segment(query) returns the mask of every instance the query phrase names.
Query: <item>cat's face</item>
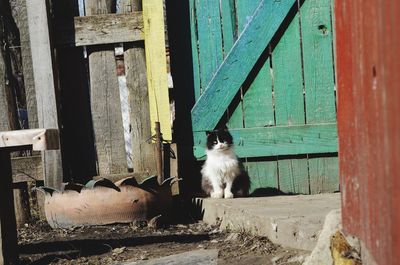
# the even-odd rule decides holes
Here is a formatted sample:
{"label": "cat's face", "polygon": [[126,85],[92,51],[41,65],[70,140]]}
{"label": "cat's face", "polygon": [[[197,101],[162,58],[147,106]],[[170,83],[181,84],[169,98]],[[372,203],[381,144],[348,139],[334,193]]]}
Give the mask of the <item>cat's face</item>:
{"label": "cat's face", "polygon": [[219,130],[215,131],[207,132],[207,149],[210,150],[219,150],[221,151],[229,149],[233,144],[233,139],[230,133],[226,130]]}

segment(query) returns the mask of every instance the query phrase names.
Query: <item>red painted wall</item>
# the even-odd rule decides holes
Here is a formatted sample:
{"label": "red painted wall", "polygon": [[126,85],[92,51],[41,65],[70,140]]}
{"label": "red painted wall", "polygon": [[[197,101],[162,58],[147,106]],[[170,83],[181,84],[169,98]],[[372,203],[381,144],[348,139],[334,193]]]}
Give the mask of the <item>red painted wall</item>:
{"label": "red painted wall", "polygon": [[349,233],[356,235],[361,239],[378,264],[400,264],[400,152],[400,0],[335,0],[336,48],[338,96],[338,114],[339,148],[343,218],[344,229]]}

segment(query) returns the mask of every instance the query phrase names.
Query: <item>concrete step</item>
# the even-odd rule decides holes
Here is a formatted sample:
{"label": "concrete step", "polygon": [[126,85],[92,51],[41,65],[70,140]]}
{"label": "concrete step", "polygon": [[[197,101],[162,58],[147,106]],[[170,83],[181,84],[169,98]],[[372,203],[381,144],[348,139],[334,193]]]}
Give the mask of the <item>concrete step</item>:
{"label": "concrete step", "polygon": [[221,228],[228,229],[235,231],[245,231],[256,235],[268,237],[273,243],[288,247],[305,250],[312,250],[316,244],[326,216],[332,210],[340,208],[340,193],[333,194],[303,195],[248,198],[224,199],[196,199],[203,212],[203,221],[210,224],[215,224],[220,223]]}

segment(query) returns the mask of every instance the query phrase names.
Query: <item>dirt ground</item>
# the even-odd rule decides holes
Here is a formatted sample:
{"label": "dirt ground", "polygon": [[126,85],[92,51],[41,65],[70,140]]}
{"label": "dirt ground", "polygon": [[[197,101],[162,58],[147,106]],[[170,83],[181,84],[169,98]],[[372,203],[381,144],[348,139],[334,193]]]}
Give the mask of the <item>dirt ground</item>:
{"label": "dirt ground", "polygon": [[27,224],[18,231],[20,258],[22,265],[33,264],[116,264],[126,261],[146,260],[181,253],[186,251],[204,249],[219,249],[219,255],[218,264],[276,264],[299,265],[308,253],[296,250],[283,248],[275,245],[265,238],[252,236],[245,233],[237,233],[219,230],[217,226],[210,226],[200,222],[189,224],[162,225],[158,227],[152,223],[140,222],[136,223],[89,227],[78,227],[71,229],[52,229],[46,222],[41,221],[31,224]]}

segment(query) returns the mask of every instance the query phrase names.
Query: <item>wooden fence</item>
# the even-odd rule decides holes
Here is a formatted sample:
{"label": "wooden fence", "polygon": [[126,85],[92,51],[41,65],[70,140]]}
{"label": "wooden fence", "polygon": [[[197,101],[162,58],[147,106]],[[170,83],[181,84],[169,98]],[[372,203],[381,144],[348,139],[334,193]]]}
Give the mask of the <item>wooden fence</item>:
{"label": "wooden fence", "polygon": [[238,155],[243,159],[252,179],[252,190],[257,192],[269,187],[276,188],[284,192],[305,194],[337,191],[339,188],[338,171],[336,119],[335,86],[333,53],[332,0],[307,0],[303,1],[289,0],[280,1],[260,0],[249,1],[239,0],[190,0],[190,11],[195,104],[192,111],[192,123],[194,134],[194,153],[197,159],[204,159],[205,152],[205,131],[226,124],[233,135]]}
{"label": "wooden fence", "polygon": [[[116,47],[123,47],[122,59],[126,81],[129,109],[129,124],[134,171],[150,175],[156,173],[155,146],[151,143],[155,122],[159,120],[164,140],[172,141],[170,106],[168,92],[163,0],[122,0],[117,2],[110,0],[89,0],[81,1],[59,0],[55,1],[37,0],[24,1],[16,0],[23,8],[17,11],[19,21],[18,26],[21,33],[21,49],[26,87],[26,108],[28,112],[29,124],[30,128],[60,128],[61,151],[46,151],[42,156],[45,183],[50,186],[59,187],[62,181],[86,182],[91,176],[127,173],[130,169],[127,163],[120,93],[115,52]],[[6,101],[7,97],[4,93],[8,91],[0,79],[0,103],[1,110],[0,123],[8,123],[8,117],[2,117],[6,110],[16,108]],[[1,126],[0,130],[7,130],[11,127]]]}

